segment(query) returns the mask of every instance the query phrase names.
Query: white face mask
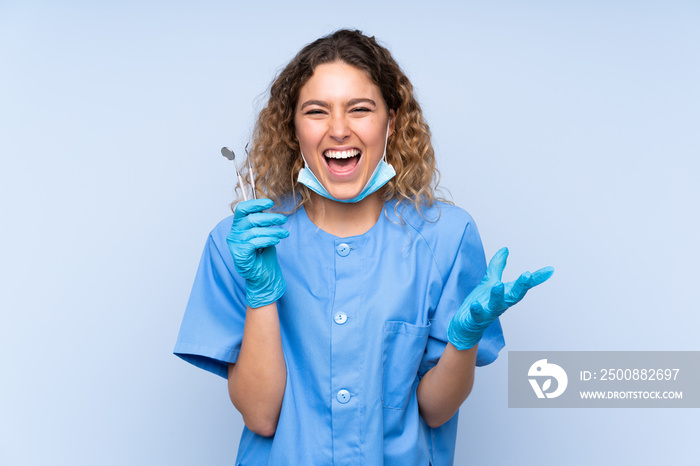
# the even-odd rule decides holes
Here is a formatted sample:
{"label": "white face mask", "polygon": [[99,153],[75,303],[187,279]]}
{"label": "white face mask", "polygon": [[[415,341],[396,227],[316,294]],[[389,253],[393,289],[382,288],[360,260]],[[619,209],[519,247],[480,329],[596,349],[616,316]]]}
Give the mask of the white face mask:
{"label": "white face mask", "polygon": [[385,140],[385,145],[383,155],[372,175],[360,193],[351,199],[341,200],[333,197],[321,183],[309,168],[302,151],[301,154],[306,166],[300,170],[297,181],[323,197],[335,201],[343,203],[353,203],[358,202],[382,187],[392,178],[396,175],[395,169],[386,161],[386,154],[390,124],[388,124]]}

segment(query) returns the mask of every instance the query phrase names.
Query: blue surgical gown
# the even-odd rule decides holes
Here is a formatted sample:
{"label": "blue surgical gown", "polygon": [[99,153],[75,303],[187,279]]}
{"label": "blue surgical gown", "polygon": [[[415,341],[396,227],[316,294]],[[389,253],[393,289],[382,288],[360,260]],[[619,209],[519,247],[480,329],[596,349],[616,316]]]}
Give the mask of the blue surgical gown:
{"label": "blue surgical gown", "polygon": [[[291,234],[277,245],[277,255],[288,289],[277,303],[287,375],[285,391],[276,433],[267,439],[243,428],[236,465],[376,465],[419,466],[453,464],[458,415],[438,428],[430,428],[419,415],[416,388],[422,376],[436,364],[445,347],[448,321],[472,289],[483,279],[486,265],[482,244],[474,221],[466,211],[452,205],[438,204],[419,213],[411,206],[389,201],[375,225],[363,235],[341,238],[323,231],[310,221],[303,207],[289,216],[285,226]],[[235,270],[226,241],[233,219],[229,216],[211,232],[202,257],[175,348],[175,354],[197,366],[226,378],[228,363],[236,363],[241,344],[246,310],[244,282]],[[477,365],[485,365],[495,360],[504,342],[499,321],[489,326],[478,347]]]}

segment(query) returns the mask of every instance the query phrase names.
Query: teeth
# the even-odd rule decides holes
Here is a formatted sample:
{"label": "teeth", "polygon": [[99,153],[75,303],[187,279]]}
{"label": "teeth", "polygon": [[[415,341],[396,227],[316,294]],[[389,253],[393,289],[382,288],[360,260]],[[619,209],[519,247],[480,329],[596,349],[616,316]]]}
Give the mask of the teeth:
{"label": "teeth", "polygon": [[323,154],[327,157],[337,159],[343,159],[356,156],[361,152],[357,149],[349,149],[351,150],[338,151],[332,150],[328,150]]}

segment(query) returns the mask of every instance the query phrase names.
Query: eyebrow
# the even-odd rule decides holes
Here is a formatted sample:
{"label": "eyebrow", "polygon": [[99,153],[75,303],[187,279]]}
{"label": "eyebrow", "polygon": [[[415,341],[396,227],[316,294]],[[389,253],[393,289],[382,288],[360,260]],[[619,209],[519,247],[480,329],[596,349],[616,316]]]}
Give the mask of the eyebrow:
{"label": "eyebrow", "polygon": [[357,99],[352,99],[348,102],[348,106],[353,106],[360,103],[369,103],[375,106],[376,106],[376,102],[374,100],[367,98],[355,98]]}
{"label": "eyebrow", "polygon": [[[329,108],[329,104],[327,102],[318,100],[308,100],[303,103],[300,107],[300,111],[301,110],[310,105],[317,105],[325,108]],[[348,101],[346,106],[353,106],[360,103],[369,103],[372,105],[376,106],[376,102],[374,100],[367,98],[356,98]]]}

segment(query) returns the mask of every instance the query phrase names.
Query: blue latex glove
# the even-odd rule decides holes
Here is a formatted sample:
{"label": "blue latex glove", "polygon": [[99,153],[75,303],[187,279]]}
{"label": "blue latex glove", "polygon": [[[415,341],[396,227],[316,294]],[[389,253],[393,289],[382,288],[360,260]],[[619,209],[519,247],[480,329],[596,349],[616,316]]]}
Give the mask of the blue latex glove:
{"label": "blue latex glove", "polygon": [[460,350],[468,349],[477,344],[486,328],[511,306],[519,302],[525,295],[529,289],[542,283],[551,277],[554,271],[553,267],[545,267],[533,273],[525,272],[514,282],[502,283],[501,279],[508,255],[508,250],[505,246],[499,250],[490,261],[485,276],[482,281],[467,297],[451,320],[448,326],[448,341]]}
{"label": "blue latex glove", "polygon": [[233,258],[235,267],[239,274],[245,279],[246,289],[246,301],[251,308],[257,308],[277,301],[285,293],[286,285],[276,255],[275,246],[282,238],[286,238],[290,233],[286,230],[274,227],[286,222],[286,216],[279,214],[262,212],[273,206],[273,201],[269,199],[256,199],[242,202],[236,206],[231,230],[227,237],[227,243]]}

